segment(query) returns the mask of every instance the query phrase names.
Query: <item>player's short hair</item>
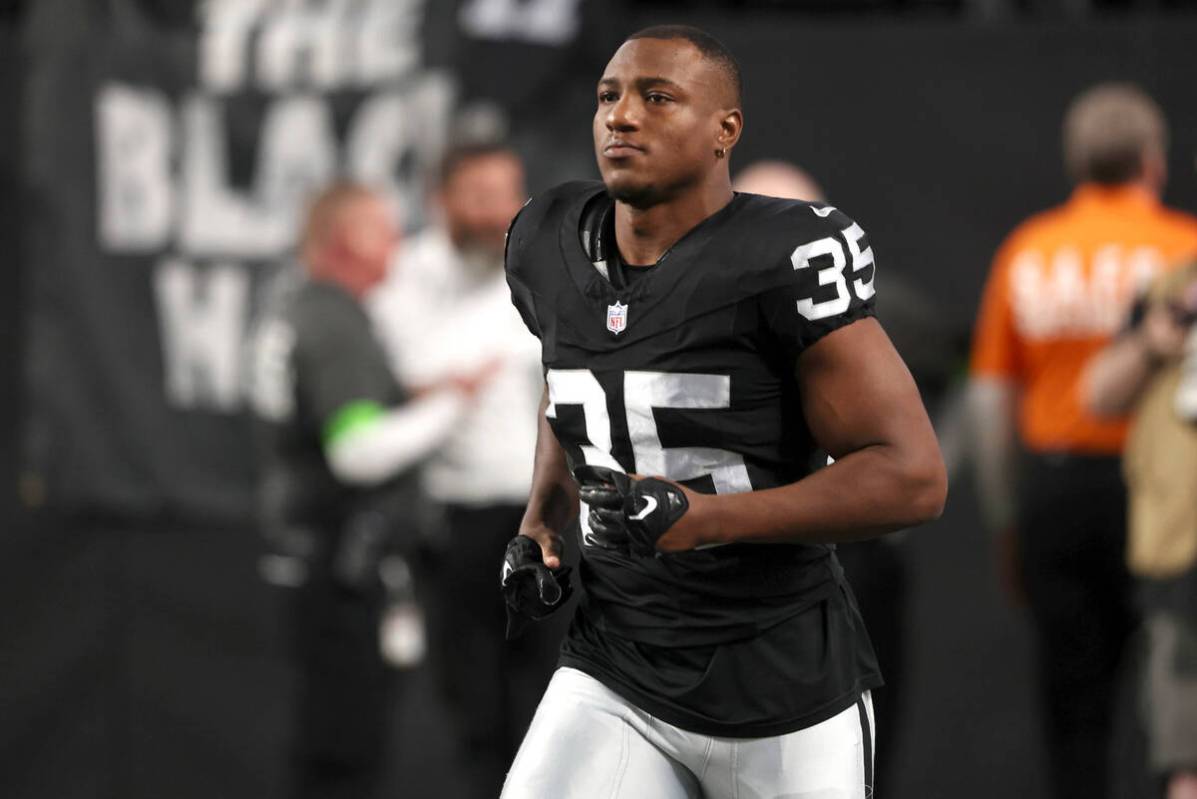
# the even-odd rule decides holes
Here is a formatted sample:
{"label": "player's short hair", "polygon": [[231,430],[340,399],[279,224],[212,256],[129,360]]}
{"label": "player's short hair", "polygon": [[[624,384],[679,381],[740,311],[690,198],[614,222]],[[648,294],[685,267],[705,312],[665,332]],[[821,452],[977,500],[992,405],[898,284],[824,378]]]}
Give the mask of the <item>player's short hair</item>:
{"label": "player's short hair", "polygon": [[1134,180],[1142,174],[1145,154],[1150,151],[1166,152],[1168,134],[1165,118],[1158,104],[1139,87],[1130,83],[1103,83],[1087,89],[1072,101],[1066,113],[1063,132],[1065,161],[1072,177],[1079,182],[1091,181],[1109,185],[1121,184]]}
{"label": "player's short hair", "polygon": [[503,155],[518,159],[518,155],[509,144],[501,140],[490,140],[455,143],[449,146],[440,161],[437,177],[440,186],[445,186],[462,166],[475,159],[499,155]]}
{"label": "player's short hair", "polygon": [[665,40],[682,39],[690,43],[723,72],[732,90],[734,104],[738,107],[742,102],[742,74],[738,63],[728,48],[712,35],[694,26],[675,24],[649,26],[629,35],[625,41],[631,41],[641,39],[654,39]]}

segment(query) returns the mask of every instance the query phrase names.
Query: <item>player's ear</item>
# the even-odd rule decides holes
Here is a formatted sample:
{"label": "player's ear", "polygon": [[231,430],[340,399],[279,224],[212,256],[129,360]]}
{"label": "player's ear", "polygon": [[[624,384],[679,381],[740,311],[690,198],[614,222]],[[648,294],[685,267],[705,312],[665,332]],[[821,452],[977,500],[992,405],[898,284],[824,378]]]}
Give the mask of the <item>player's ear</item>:
{"label": "player's ear", "polygon": [[726,152],[731,150],[739,140],[743,127],[743,114],[738,108],[723,113],[719,121],[719,132],[717,136],[717,148]]}

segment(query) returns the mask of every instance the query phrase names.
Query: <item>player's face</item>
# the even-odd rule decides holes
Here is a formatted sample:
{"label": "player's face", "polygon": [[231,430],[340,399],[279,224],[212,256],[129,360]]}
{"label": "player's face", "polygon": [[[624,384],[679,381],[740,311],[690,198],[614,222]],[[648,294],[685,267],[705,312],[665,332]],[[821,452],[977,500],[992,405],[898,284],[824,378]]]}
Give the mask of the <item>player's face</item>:
{"label": "player's face", "polygon": [[459,248],[478,251],[500,259],[504,249],[507,228],[525,201],[524,176],[521,162],[511,153],[493,153],[470,158],[456,168],[441,191],[441,202],[450,236]]}
{"label": "player's face", "polygon": [[623,43],[607,66],[597,88],[597,107],[593,127],[597,162],[606,187],[615,199],[646,208],[669,199],[700,181],[716,159],[714,154],[726,109],[718,102],[726,97],[725,77],[692,45],[684,40],[637,39]]}

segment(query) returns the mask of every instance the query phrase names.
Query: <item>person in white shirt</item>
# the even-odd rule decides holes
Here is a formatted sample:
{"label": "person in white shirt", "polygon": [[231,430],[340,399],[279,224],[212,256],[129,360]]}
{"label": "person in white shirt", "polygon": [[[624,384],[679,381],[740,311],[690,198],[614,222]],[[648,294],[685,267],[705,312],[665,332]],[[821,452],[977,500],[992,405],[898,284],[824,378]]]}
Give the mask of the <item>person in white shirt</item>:
{"label": "person in white shirt", "polygon": [[511,301],[502,266],[507,228],[525,200],[523,165],[515,153],[502,145],[455,146],[445,157],[438,190],[433,200],[434,224],[408,241],[389,277],[370,300],[372,314],[401,382],[406,386],[437,385],[449,376],[490,366],[494,370],[468,409],[423,466],[422,483],[427,496],[443,509],[443,528],[434,539],[435,554],[428,568],[429,629],[435,668],[450,709],[464,773],[469,775],[471,796],[497,797],[506,771],[554,668],[562,627],[540,625],[514,641],[504,641],[504,608],[497,587],[495,564],[501,561],[506,542],[517,532],[530,487],[538,405],[544,386],[538,341],[527,331]]}

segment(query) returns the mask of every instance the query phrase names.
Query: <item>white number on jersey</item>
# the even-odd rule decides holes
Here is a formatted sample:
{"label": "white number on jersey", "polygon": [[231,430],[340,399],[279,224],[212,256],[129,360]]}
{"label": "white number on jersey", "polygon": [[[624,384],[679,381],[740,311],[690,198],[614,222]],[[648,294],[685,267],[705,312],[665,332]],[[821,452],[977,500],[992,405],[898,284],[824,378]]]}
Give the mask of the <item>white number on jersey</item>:
{"label": "white number on jersey", "polygon": [[628,426],[637,472],[646,476],[659,475],[676,482],[711,475],[717,493],[738,493],[752,490],[743,456],[724,450],[705,447],[662,447],[654,414],[654,408],[676,408],[713,409],[730,407],[730,376],[722,375],[629,371],[625,373],[624,396]]}
{"label": "white number on jersey", "polygon": [[[724,450],[705,447],[663,447],[654,416],[654,408],[718,409],[730,407],[730,376],[628,370],[624,380],[624,403],[634,460],[634,471],[645,476],[659,476],[680,482],[710,475],[717,493],[739,493],[753,490],[742,455]],[[612,436],[606,393],[590,370],[549,370],[547,374],[550,401],[545,416],[555,419],[559,405],[581,405],[588,442],[580,447],[586,463],[624,471],[612,455]],[[584,542],[589,543],[588,507],[583,502],[580,511]]]}
{"label": "white number on jersey", "polygon": [[[829,236],[798,246],[791,254],[791,263],[795,271],[811,268],[813,258],[830,257],[831,263],[817,270],[818,286],[835,285],[836,297],[816,303],[812,297],[799,299],[796,304],[798,312],[806,319],[814,321],[844,313],[850,307],[851,297],[847,278],[844,273],[848,262],[842,241],[838,237]],[[860,243],[865,234],[858,224],[854,222],[842,232],[852,256],[852,271],[854,275],[874,265],[874,256],[871,246],[861,250]],[[875,269],[866,280],[859,278],[852,280],[851,290],[859,300],[865,301],[874,296]],[[811,209],[821,216],[825,216],[821,209]]]}
{"label": "white number on jersey", "polygon": [[585,422],[586,436],[590,443],[582,445],[582,454],[586,463],[624,471],[611,454],[611,428],[605,393],[595,377],[588,369],[573,370],[549,370],[547,376],[549,399],[546,416],[551,419],[556,419],[558,405],[578,405],[582,407]]}

